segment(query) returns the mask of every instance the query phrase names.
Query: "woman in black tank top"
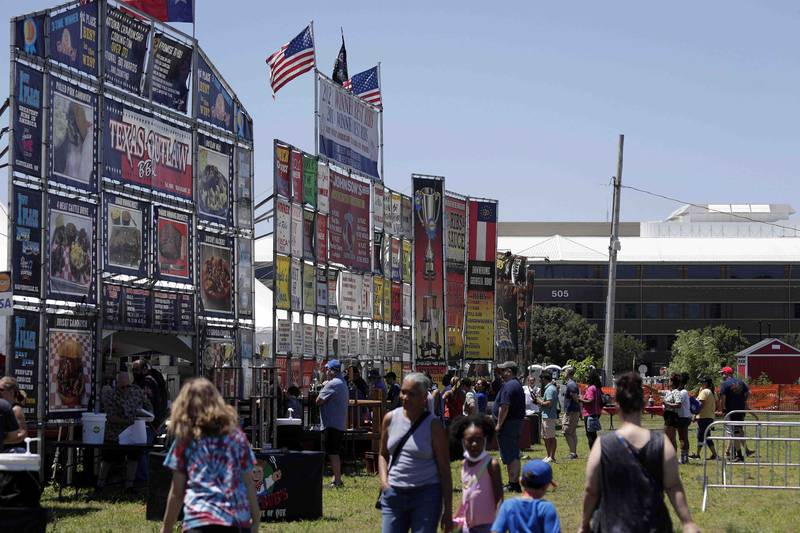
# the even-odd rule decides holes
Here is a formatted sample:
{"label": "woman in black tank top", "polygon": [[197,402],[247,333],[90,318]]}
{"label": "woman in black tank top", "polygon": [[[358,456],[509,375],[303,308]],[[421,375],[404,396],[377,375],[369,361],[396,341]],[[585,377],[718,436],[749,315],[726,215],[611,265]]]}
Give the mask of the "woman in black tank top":
{"label": "woman in black tank top", "polygon": [[651,432],[640,427],[641,412],[644,404],[641,380],[637,373],[627,373],[617,381],[616,399],[619,406],[622,423],[617,431],[604,434],[592,449],[587,464],[587,479],[582,522],[580,532],[649,533],[673,532],[669,514],[664,501],[665,491],[682,523],[684,533],[692,533],[701,531],[692,520],[679,474],[674,446],[661,433]]}

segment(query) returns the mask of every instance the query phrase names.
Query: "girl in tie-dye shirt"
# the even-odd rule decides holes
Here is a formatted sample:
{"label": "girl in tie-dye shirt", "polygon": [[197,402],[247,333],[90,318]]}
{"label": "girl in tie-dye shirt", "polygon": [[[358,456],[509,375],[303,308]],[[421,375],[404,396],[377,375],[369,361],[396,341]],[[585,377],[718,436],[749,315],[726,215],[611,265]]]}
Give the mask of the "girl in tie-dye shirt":
{"label": "girl in tie-dye shirt", "polygon": [[172,532],[182,503],[184,510],[183,531],[202,531],[208,527],[221,532],[224,528],[238,532],[258,531],[260,515],[254,482],[250,473],[255,463],[255,458],[245,434],[239,428],[236,412],[226,404],[212,383],[204,378],[196,378],[186,383],[173,404],[169,431],[174,440],[164,464],[174,471],[162,528],[163,533]]}

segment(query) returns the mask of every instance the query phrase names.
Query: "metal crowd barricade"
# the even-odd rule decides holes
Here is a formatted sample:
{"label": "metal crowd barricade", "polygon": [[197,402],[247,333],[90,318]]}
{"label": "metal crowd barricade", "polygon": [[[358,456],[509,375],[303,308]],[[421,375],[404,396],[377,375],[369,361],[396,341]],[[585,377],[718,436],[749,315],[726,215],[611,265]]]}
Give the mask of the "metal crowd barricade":
{"label": "metal crowd barricade", "polygon": [[[706,510],[710,489],[800,490],[800,411],[734,411],[727,414],[724,420],[713,422],[706,431],[705,437],[715,444],[718,459],[710,462],[708,447],[704,450],[703,496],[702,511]],[[736,414],[745,414],[745,420],[739,421],[730,419]],[[743,459],[735,460],[737,448]],[[748,414],[756,420],[746,420]]]}

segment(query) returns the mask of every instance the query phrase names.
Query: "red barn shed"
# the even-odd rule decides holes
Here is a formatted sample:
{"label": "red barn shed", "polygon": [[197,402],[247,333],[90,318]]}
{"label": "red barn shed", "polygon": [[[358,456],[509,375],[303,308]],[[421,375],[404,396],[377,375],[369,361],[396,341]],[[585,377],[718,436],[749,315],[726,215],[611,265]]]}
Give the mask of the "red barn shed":
{"label": "red barn shed", "polygon": [[739,375],[747,376],[754,380],[758,379],[764,372],[774,384],[790,384],[797,383],[800,378],[800,350],[778,339],[770,338],[761,341],[737,353],[737,370]]}

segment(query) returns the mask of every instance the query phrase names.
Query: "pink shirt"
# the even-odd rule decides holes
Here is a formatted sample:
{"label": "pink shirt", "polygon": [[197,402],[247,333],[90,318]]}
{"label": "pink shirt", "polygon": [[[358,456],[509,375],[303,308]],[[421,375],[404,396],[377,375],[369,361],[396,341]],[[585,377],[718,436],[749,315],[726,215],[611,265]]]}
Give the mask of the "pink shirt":
{"label": "pink shirt", "polygon": [[493,523],[496,515],[496,503],[490,474],[488,470],[493,457],[488,457],[477,463],[463,460],[461,476],[462,484],[462,508],[466,524],[468,528]]}
{"label": "pink shirt", "polygon": [[586,417],[591,415],[600,414],[602,410],[602,398],[600,393],[595,385],[591,385],[586,390],[584,394],[584,400],[592,400],[595,402],[589,404],[581,403],[582,416]]}

